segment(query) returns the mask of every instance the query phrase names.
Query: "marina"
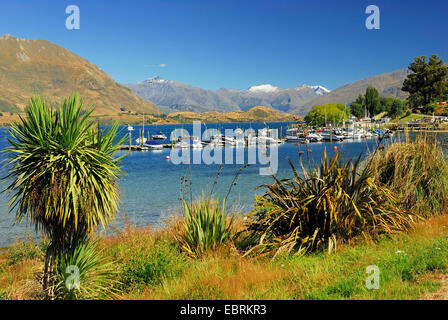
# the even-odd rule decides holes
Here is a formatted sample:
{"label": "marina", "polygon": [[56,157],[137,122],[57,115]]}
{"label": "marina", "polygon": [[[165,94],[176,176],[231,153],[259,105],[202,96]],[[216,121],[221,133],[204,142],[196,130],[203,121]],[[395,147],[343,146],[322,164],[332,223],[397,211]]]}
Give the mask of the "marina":
{"label": "marina", "polygon": [[[164,133],[160,131],[152,135],[147,131],[145,136],[144,123],[139,131],[139,136],[134,140],[132,135],[133,127],[128,125],[128,132],[129,144],[121,145],[119,150],[140,151],[160,150],[166,148],[193,149],[233,147],[265,146],[269,147],[286,143],[300,143],[304,144],[326,142],[342,142],[348,140],[356,140],[378,138],[379,140],[392,138],[395,132],[385,127],[373,129],[364,128],[360,126],[353,126],[346,128],[331,127],[319,128],[308,127],[303,124],[289,123],[285,126],[281,126],[277,128],[269,128],[269,126],[262,126],[254,130],[251,125],[243,130],[237,126],[231,130],[227,128],[223,131],[230,131],[231,135],[222,134],[223,128],[218,126],[210,130],[204,124],[204,132],[201,137],[192,135],[182,127],[179,133],[178,128],[173,131]],[[136,144],[131,144],[133,140]]]}

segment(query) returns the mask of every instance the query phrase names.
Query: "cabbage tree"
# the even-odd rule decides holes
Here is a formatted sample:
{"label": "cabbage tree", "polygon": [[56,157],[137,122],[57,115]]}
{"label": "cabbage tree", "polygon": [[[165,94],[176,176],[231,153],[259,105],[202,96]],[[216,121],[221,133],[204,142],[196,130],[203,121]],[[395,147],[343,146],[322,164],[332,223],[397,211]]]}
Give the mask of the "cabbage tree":
{"label": "cabbage tree", "polygon": [[65,99],[63,104],[54,108],[49,106],[43,98],[37,96],[31,98],[25,110],[25,116],[11,126],[8,139],[9,145],[5,150],[7,155],[6,164],[9,168],[9,174],[4,178],[9,184],[5,190],[11,193],[10,210],[16,213],[16,224],[28,219],[38,231],[42,231],[50,240],[46,253],[43,286],[46,291],[52,287],[53,275],[61,252],[93,232],[99,224],[105,228],[111,221],[118,208],[119,197],[117,180],[121,173],[120,164],[121,157],[114,156],[115,151],[124,141],[115,137],[119,126],[115,123],[106,130],[100,130],[89,118],[93,110],[83,110],[83,100],[76,94]]}

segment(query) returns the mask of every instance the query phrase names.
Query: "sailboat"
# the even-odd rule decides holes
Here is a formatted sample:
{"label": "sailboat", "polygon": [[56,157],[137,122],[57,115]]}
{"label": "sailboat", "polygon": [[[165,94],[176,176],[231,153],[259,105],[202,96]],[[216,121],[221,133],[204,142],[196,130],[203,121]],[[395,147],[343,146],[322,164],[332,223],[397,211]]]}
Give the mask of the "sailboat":
{"label": "sailboat", "polygon": [[[142,125],[142,137],[140,138],[140,137],[136,139],[136,143],[140,145],[143,144],[145,144],[147,140],[148,139],[143,136],[145,136],[144,131],[144,114],[143,112]],[[142,138],[142,141],[141,139]]]}

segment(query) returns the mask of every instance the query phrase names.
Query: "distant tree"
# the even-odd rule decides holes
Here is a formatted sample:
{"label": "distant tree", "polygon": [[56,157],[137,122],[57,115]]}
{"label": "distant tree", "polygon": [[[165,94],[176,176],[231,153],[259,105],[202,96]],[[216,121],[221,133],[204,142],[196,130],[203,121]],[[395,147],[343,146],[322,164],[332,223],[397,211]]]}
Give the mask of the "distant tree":
{"label": "distant tree", "polygon": [[344,120],[348,120],[350,113],[350,109],[343,104],[339,104],[329,103],[331,104],[319,105],[315,105],[305,118],[305,122],[310,125],[315,126],[323,126],[331,124],[333,126],[338,126],[343,124]]}
{"label": "distant tree", "polygon": [[383,110],[381,104],[380,97],[377,89],[373,87],[369,87],[366,89],[365,98],[365,106],[368,112],[369,112],[369,116],[372,117],[377,114],[382,112]]}
{"label": "distant tree", "polygon": [[395,118],[403,115],[405,111],[405,101],[403,101],[399,99],[394,99],[391,105],[391,107],[389,111],[388,112],[389,116]]}
{"label": "distant tree", "polygon": [[391,97],[381,97],[380,100],[380,102],[382,106],[383,110],[389,114],[391,110],[393,104],[396,99]]}
{"label": "distant tree", "polygon": [[356,117],[360,118],[366,115],[372,117],[379,114],[386,111],[388,115],[394,117],[403,114],[405,110],[405,102],[399,99],[391,97],[380,97],[377,89],[373,87],[368,87],[366,90],[364,95],[359,94],[357,98],[350,106],[351,113]]}
{"label": "distant tree", "polygon": [[360,93],[358,97],[350,106],[350,110],[351,112],[355,117],[360,118],[363,116],[364,100],[364,96],[361,94]]}
{"label": "distant tree", "polygon": [[[427,63],[426,56],[422,56],[414,58],[414,62],[412,62],[408,68],[414,73],[408,75],[403,84],[402,91],[409,92],[409,101],[412,108],[421,106],[425,107],[433,101],[442,98],[448,94],[448,66],[445,66],[443,60],[434,54],[431,57]],[[425,113],[428,110],[424,110]]]}

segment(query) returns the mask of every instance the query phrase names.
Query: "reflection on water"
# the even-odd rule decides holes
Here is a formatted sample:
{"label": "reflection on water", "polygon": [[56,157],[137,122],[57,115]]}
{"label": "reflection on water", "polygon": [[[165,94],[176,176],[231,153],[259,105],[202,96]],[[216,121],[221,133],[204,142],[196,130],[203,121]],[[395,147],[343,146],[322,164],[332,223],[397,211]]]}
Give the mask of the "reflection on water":
{"label": "reflection on water", "polygon": [[[125,212],[128,219],[139,224],[150,224],[154,226],[160,226],[164,219],[175,213],[180,204],[179,198],[181,194],[181,177],[191,174],[193,199],[201,195],[202,190],[210,190],[219,169],[219,165],[206,165],[202,164],[184,165],[176,165],[166,160],[166,156],[170,155],[170,149],[163,150],[143,152],[135,151],[123,158],[122,168],[125,173],[119,181],[121,199],[120,212]],[[252,165],[243,170],[228,199],[227,203],[235,207],[242,212],[249,211],[253,202],[254,195],[262,193],[264,190],[253,190],[258,186],[272,181],[272,177],[259,175],[260,165]],[[377,141],[371,138],[370,140],[348,141],[341,143],[317,143],[309,145],[311,161],[319,161],[325,149],[330,156],[334,153],[333,146],[343,150],[345,159],[358,157],[361,152],[364,156],[375,148]],[[35,235],[33,228],[26,228],[25,224],[13,226],[14,220],[14,214],[7,215],[9,197],[5,194],[0,194],[0,248],[14,241],[15,237],[23,238],[27,231]],[[285,178],[291,176],[288,158],[294,163],[299,163],[299,151],[305,151],[305,146],[287,143],[278,147],[278,176]],[[237,164],[229,164],[224,167],[218,183],[215,187],[215,194],[225,197],[235,175],[243,165]],[[175,128],[181,127],[191,131],[191,125],[160,125],[156,126],[144,126],[147,131],[149,127],[150,133],[162,132],[169,137],[170,132]],[[231,129],[239,128],[246,129],[250,127],[257,129],[264,127],[264,124],[209,124],[206,128]],[[3,128],[0,128],[0,148],[7,146],[5,138],[8,132]],[[277,128],[285,133],[286,123],[268,123],[269,128]],[[133,139],[137,138],[139,126],[134,126]],[[0,171],[2,177],[8,172],[3,167]],[[122,226],[122,219],[117,219],[117,226]],[[444,140],[448,136],[440,134]],[[120,151],[121,155],[128,151]],[[123,126],[123,131],[128,127]]]}

